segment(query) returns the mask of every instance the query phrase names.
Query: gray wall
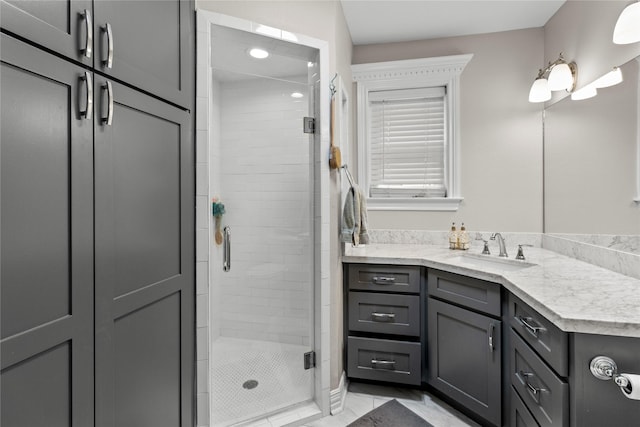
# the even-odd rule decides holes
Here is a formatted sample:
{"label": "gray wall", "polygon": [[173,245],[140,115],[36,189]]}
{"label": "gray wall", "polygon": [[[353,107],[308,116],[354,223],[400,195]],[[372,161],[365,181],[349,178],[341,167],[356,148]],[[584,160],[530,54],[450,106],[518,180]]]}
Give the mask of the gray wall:
{"label": "gray wall", "polygon": [[528,91],[537,71],[543,62],[543,28],[532,29],[410,42],[354,46],[353,63],[364,63],[470,53],[474,56],[461,75],[461,192],[464,200],[458,212],[378,211],[369,211],[370,228],[447,230],[452,222],[464,222],[469,230],[480,230],[542,232],[542,107],[528,102]]}

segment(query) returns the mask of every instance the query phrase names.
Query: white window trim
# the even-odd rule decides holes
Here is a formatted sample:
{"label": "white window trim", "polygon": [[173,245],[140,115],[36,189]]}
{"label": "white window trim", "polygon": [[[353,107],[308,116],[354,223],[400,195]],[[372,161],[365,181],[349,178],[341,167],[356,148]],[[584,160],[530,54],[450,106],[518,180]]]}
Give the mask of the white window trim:
{"label": "white window trim", "polygon": [[370,180],[369,150],[369,126],[367,122],[369,104],[368,95],[371,91],[406,89],[420,87],[445,86],[450,100],[447,105],[449,142],[448,151],[447,178],[449,194],[447,198],[427,198],[423,199],[409,198],[372,198],[367,196],[367,210],[418,210],[441,211],[457,211],[463,199],[460,192],[460,99],[459,90],[461,73],[473,56],[472,54],[439,57],[352,65],[352,75],[357,87],[357,137],[358,159],[358,181],[363,189],[368,189]]}

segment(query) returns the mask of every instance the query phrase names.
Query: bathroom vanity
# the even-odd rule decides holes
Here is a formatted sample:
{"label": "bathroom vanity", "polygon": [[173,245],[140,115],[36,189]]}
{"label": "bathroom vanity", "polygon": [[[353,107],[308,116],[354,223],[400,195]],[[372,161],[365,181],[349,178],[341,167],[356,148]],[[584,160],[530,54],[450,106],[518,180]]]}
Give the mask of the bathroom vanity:
{"label": "bathroom vanity", "polygon": [[640,373],[640,280],[623,275],[543,249],[529,247],[526,262],[479,257],[429,245],[378,245],[348,249],[344,258],[346,363],[347,377],[356,380],[361,379],[418,386],[433,391],[484,425],[505,426],[565,426],[578,427],[627,426],[640,424],[640,401],[627,398],[613,380],[596,379],[590,368],[591,361],[598,356],[607,356],[617,364],[617,373]]}

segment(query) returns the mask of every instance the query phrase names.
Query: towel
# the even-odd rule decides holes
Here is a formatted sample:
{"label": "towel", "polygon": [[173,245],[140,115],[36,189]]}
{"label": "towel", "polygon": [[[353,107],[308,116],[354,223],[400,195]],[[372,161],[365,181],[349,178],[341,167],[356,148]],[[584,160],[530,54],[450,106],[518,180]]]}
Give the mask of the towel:
{"label": "towel", "polygon": [[341,236],[341,241],[351,243],[354,247],[360,244],[369,244],[367,211],[366,204],[366,199],[357,185],[353,185],[349,190],[346,197],[343,212],[343,220]]}

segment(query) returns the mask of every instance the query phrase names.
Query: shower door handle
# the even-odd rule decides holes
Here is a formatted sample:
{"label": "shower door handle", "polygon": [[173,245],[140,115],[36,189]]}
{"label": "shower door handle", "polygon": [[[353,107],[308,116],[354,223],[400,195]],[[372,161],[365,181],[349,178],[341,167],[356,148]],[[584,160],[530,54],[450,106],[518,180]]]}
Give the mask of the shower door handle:
{"label": "shower door handle", "polygon": [[230,231],[230,227],[226,226],[223,230],[224,241],[223,246],[223,271],[228,272],[231,267],[231,250]]}

